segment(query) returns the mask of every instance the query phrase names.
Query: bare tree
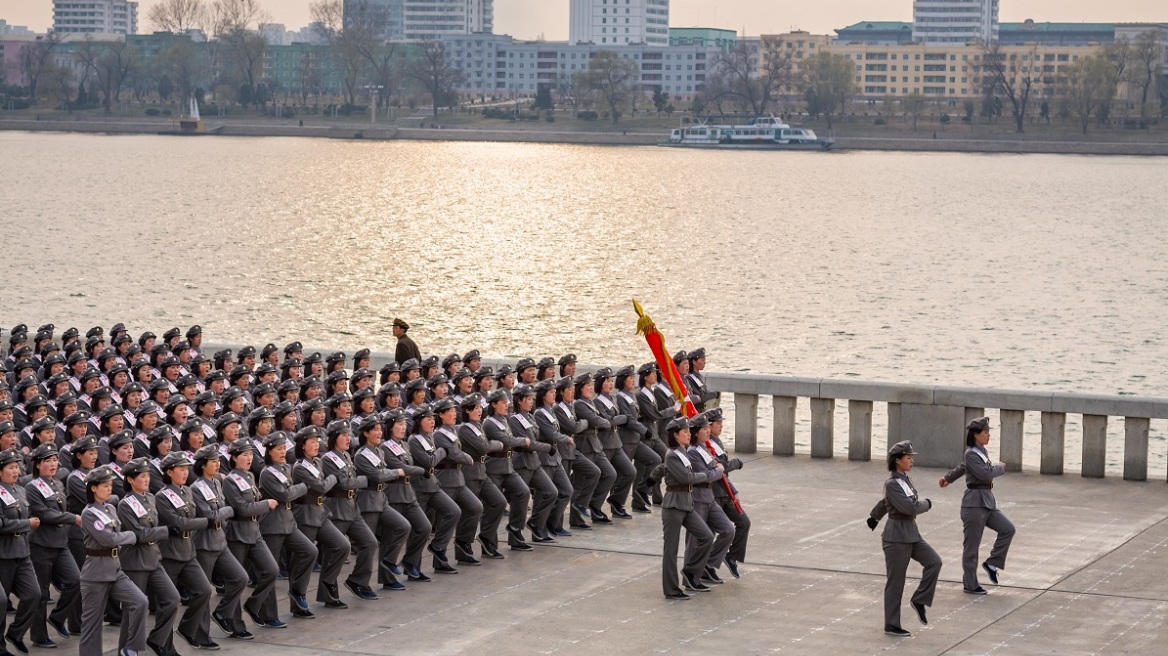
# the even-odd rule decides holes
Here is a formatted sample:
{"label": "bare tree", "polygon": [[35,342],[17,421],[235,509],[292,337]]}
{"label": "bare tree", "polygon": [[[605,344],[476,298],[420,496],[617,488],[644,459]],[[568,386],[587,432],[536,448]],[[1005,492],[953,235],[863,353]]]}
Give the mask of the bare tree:
{"label": "bare tree", "polygon": [[1133,69],[1130,81],[1141,89],[1140,104],[1140,114],[1141,120],[1147,118],[1148,100],[1154,89],[1164,60],[1163,53],[1163,47],[1159,41],[1158,31],[1149,30],[1141,33],[1136,37],[1132,50]]}
{"label": "bare tree", "polygon": [[1066,81],[1062,90],[1064,98],[1071,112],[1078,120],[1083,134],[1087,133],[1092,116],[1099,116],[1110,104],[1114,96],[1118,72],[1105,55],[1085,57],[1064,69]]}
{"label": "bare tree", "polygon": [[911,118],[912,122],[912,131],[917,131],[917,124],[924,111],[926,104],[924,96],[918,92],[913,92],[904,97],[900,101],[904,112],[906,116]]}
{"label": "bare tree", "polygon": [[31,101],[35,103],[37,99],[38,87],[43,75],[54,68],[52,57],[53,52],[64,39],[63,33],[53,32],[48,32],[44,37],[38,37],[36,41],[22,48],[19,55],[19,66],[22,74],[29,82],[29,89]]}
{"label": "bare tree", "polygon": [[185,34],[188,30],[204,28],[209,13],[203,0],[163,0],[158,4],[153,5],[148,12],[148,18],[156,31],[168,32],[176,34]]}
{"label": "bare tree", "polygon": [[355,105],[357,91],[363,74],[369,65],[363,54],[359,42],[366,38],[366,32],[358,28],[350,29],[346,22],[344,0],[313,0],[310,4],[310,11],[316,31],[328,43],[334,58],[340,66],[344,90],[348,104]]}
{"label": "bare tree", "polygon": [[1017,133],[1024,133],[1024,124],[1031,98],[1036,89],[1041,83],[1041,65],[1037,63],[1037,51],[1034,47],[1026,53],[1020,62],[1016,53],[1007,54],[1002,52],[998,43],[983,49],[981,69],[983,80],[988,89],[987,95],[999,93],[1007,99],[1011,106]]}
{"label": "bare tree", "polygon": [[119,102],[121,91],[127,79],[141,64],[141,59],[137,50],[123,41],[95,42],[88,34],[76,52],[84,66],[92,72],[102,93],[105,114],[111,113],[112,104]]}
{"label": "bare tree", "polygon": [[555,89],[558,104],[562,105],[567,105],[572,108],[573,118],[578,118],[578,113],[580,100],[577,82],[580,78],[580,73],[569,75],[562,73],[558,77]]}
{"label": "bare tree", "polygon": [[804,67],[806,95],[808,102],[808,110],[812,115],[823,114],[827,117],[828,130],[832,129],[834,114],[843,112],[847,103],[856,92],[855,71],[853,62],[842,55],[825,52],[821,52],[806,60]]}
{"label": "bare tree", "polygon": [[640,86],[640,69],[636,62],[620,57],[615,51],[601,50],[596,53],[589,63],[585,79],[588,85],[598,93],[608,107],[614,124],[619,120],[620,108],[629,94],[635,92]]}
{"label": "bare tree", "polygon": [[[764,115],[775,94],[794,80],[794,62],[795,50],[780,48],[778,41],[767,41],[761,53],[761,60],[756,74],[751,51],[745,43],[740,43],[715,58],[711,65],[712,74],[721,78],[719,94],[739,98],[748,110],[756,115]],[[707,96],[711,100],[717,100],[716,96]]]}
{"label": "bare tree", "polygon": [[298,65],[297,76],[298,90],[301,96],[301,106],[307,106],[309,95],[319,96],[322,81],[322,75],[318,63],[307,52],[302,55]]}
{"label": "bare tree", "polygon": [[161,53],[158,60],[161,73],[166,75],[179,94],[181,106],[186,107],[195,93],[195,89],[209,81],[210,75],[210,64],[203,51],[187,39],[178,41]]}
{"label": "bare tree", "polygon": [[263,71],[263,60],[267,45],[266,39],[258,30],[259,24],[270,21],[270,14],[260,6],[259,0],[215,0],[211,10],[210,24],[214,35],[222,45],[250,98],[255,99],[258,107],[262,96],[256,93]]}
{"label": "bare tree", "polygon": [[433,99],[433,115],[438,116],[439,107],[452,106],[455,102],[455,88],[465,80],[462,71],[451,63],[444,44],[440,41],[424,40],[419,55],[406,69],[406,75],[417,82]]}

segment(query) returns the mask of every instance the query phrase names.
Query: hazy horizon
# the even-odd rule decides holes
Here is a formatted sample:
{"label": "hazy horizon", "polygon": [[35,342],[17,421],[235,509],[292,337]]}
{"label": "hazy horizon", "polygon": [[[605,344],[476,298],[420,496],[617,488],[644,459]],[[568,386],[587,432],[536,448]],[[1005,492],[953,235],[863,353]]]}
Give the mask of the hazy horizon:
{"label": "hazy horizon", "polygon": [[[832,34],[833,30],[858,21],[875,20],[911,20],[912,0],[829,0],[807,6],[782,7],[753,0],[673,0],[671,4],[671,27],[703,26],[733,29],[749,35],[784,32],[796,28],[819,34]],[[1118,0],[1108,3],[1068,0],[1002,0],[1001,20],[1005,22],[1026,20],[1068,22],[1168,22],[1168,9],[1161,0]],[[568,32],[568,0],[495,0],[495,34],[509,34],[522,39],[566,40]],[[52,22],[52,0],[10,0],[0,7],[0,17],[12,25],[23,25],[42,33]],[[293,30],[303,27],[309,20],[308,0],[261,0],[272,15],[273,21]],[[147,15],[150,6],[162,0],[139,0],[139,33],[148,33],[153,30]]]}

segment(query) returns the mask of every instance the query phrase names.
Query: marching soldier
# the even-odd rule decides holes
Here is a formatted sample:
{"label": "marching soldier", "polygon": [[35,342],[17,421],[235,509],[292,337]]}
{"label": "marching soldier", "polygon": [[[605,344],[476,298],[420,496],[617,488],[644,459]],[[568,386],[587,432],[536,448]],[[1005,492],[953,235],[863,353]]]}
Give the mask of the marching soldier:
{"label": "marching soldier", "polygon": [[[31,515],[40,520],[40,526],[29,535],[29,543],[33,547],[31,557],[41,593],[39,603],[31,624],[30,633],[33,644],[47,649],[55,645],[46,631],[46,622],[50,624],[61,638],[68,638],[71,634],[65,624],[76,610],[80,599],[80,572],[76,562],[68,549],[68,535],[71,528],[80,526],[80,515],[69,512],[66,508],[65,486],[57,477],[59,466],[59,455],[55,444],[49,443],[37,447],[30,455],[35,477],[25,487]],[[51,614],[47,613],[50,581],[57,581],[61,592]]]}
{"label": "marching soldier", "polygon": [[[437,465],[446,458],[446,450],[435,445],[432,415],[427,421],[426,414],[433,412],[427,409],[422,415],[417,431],[412,434],[404,446],[414,464],[425,471],[420,478],[410,481],[421,508],[434,516],[434,538],[427,549],[433,554],[435,571],[441,573],[456,573],[457,569],[450,565],[445,551],[451,535],[456,537],[456,555],[464,556],[460,561],[469,565],[480,564],[470,551],[469,541],[461,550],[457,545],[458,531],[467,530],[472,541],[482,513],[482,505],[468,490],[461,504],[450,498],[441,487],[437,475]],[[399,422],[406,421],[404,411],[399,410],[396,415],[391,411],[394,428],[390,435],[396,435],[401,430],[396,427]],[[469,520],[463,517],[464,507],[472,509],[473,513]],[[424,580],[420,577],[411,574],[411,580]]]}
{"label": "marching soldier", "polygon": [[577,441],[577,454],[583,456],[600,470],[600,478],[589,502],[588,509],[594,524],[599,523],[608,524],[613,522],[601,509],[616,480],[617,473],[606,457],[599,435],[599,431],[611,428],[611,423],[598,413],[593,399],[594,391],[592,374],[584,373],[574,379],[576,397],[573,406],[578,417],[586,424]]}
{"label": "marching soldier", "polygon": [[572,533],[563,527],[564,513],[572,499],[574,491],[564,463],[567,462],[561,454],[561,450],[574,448],[574,442],[571,437],[562,433],[554,409],[556,401],[555,381],[550,377],[539,382],[535,387],[538,408],[533,415],[537,426],[539,440],[550,447],[548,451],[538,454],[546,476],[553,484],[556,490],[556,498],[544,524],[544,536],[568,537]]}
{"label": "marching soldier", "polygon": [[[708,583],[720,584],[724,581],[715,573],[723,562],[735,535],[735,527],[716,502],[712,487],[726,487],[721,479],[715,482],[695,484],[692,493],[694,510],[714,533],[715,537],[701,580]],[[712,472],[721,464],[709,450],[709,421],[703,414],[690,419],[692,440],[686,451],[695,472]],[[698,548],[694,535],[687,535],[687,551]],[[723,478],[726,466],[722,465],[722,475],[719,479]]]}
{"label": "marching soldier", "polygon": [[427,472],[414,464],[408,446],[404,442],[406,435],[406,423],[403,410],[396,409],[385,413],[384,426],[388,437],[379,445],[379,454],[388,469],[404,471],[404,475],[389,481],[384,492],[388,505],[408,521],[410,528],[400,566],[411,581],[426,582],[432,580],[421,572],[421,558],[433,529],[434,539],[430,547],[438,564],[438,552],[445,558],[446,548],[452,536],[455,525],[454,515],[441,516],[436,512],[436,518],[443,521],[436,529],[430,522],[420,504],[411,482],[420,480]]}
{"label": "marching soldier", "polygon": [[307,426],[296,433],[295,438],[297,457],[292,472],[294,482],[307,486],[307,494],[299,498],[293,512],[300,530],[307,539],[317,544],[321,568],[316,600],[329,608],[346,609],[348,605],[339,599],[338,578],[346,557],[350,552],[350,542],[331,522],[324,504],[325,497],[337,482],[336,476],[326,476],[322,473],[319,455],[321,430],[314,426]]}
{"label": "marching soldier", "polygon": [[119,553],[120,562],[130,580],[155,604],[155,616],[154,625],[147,638],[147,644],[158,656],[164,656],[174,653],[173,640],[173,627],[180,604],[178,591],[161,565],[161,551],[157,543],[168,539],[169,529],[160,525],[154,497],[150,492],[151,467],[147,459],[134,459],[122,469],[126,485],[126,495],[118,504],[118,520],[126,530],[137,536],[134,544],[124,546]]}
{"label": "marching soldier", "polygon": [[[233,469],[227,474],[222,490],[226,502],[235,511],[226,526],[225,535],[230,551],[239,564],[250,569],[256,587],[242,607],[256,625],[277,629],[287,628],[287,624],[275,617],[263,617],[263,603],[273,591],[278,570],[278,566],[262,536],[259,521],[278,506],[276,499],[264,499],[251,472],[252,461],[256,454],[256,448],[249,438],[240,438],[228,445],[228,453]],[[241,621],[236,623],[233,633],[237,633],[245,627]]]}
{"label": "marching soldier", "polygon": [[[745,512],[740,511],[724,485],[712,485],[716,502],[735,527],[734,538],[724,560],[730,573],[736,578],[740,578],[739,563],[745,561],[747,544],[751,523]],[[712,446],[717,460],[724,466],[724,474],[728,476],[729,472],[740,470],[744,466],[740,458],[729,458],[720,437],[723,426],[723,413],[721,408],[714,408],[705,412],[710,424],[709,442]]]}
{"label": "marching soldier", "polygon": [[356,596],[364,600],[378,600],[378,596],[368,585],[372,575],[374,561],[378,547],[378,542],[366,523],[362,520],[356,500],[357,490],[368,487],[368,479],[358,474],[350,455],[351,427],[347,421],[339,420],[328,424],[327,433],[329,451],[323,455],[321,471],[326,476],[336,476],[337,483],[326,496],[325,504],[337,529],[348,536],[356,552],[356,562],[344,585]]}
{"label": "marching soldier", "polygon": [[699,580],[703,572],[713,545],[713,533],[694,510],[692,495],[693,485],[701,483],[711,483],[721,478],[722,467],[719,463],[712,471],[695,472],[685,450],[690,444],[690,431],[688,419],[678,417],[666,425],[666,435],[670,449],[663,463],[654,470],[656,476],[664,481],[665,491],[661,511],[664,534],[663,563],[663,593],[668,600],[687,600],[691,597],[679,587],[677,564],[677,556],[682,526],[695,541],[693,550],[687,549],[682,574],[687,590],[707,592],[711,589]]}
{"label": "marching soldier", "polygon": [[[259,486],[263,496],[276,501],[277,505],[260,519],[260,531],[273,559],[279,562],[286,550],[289,590],[290,612],[297,617],[311,619],[316,616],[309,610],[306,594],[313,565],[317,561],[318,551],[311,541],[299,531],[293,513],[294,503],[307,494],[307,485],[293,481],[292,467],[286,463],[287,437],[282,431],[268,434],[263,445],[265,452],[264,458],[266,466],[259,475]],[[263,617],[270,619],[278,618],[275,589],[263,601]]]}
{"label": "marching soldier", "polygon": [[700,412],[705,411],[705,405],[719,397],[719,393],[707,391],[704,376],[701,372],[706,368],[706,353],[704,348],[699,348],[688,353],[688,361],[689,373],[683,375],[683,381],[696,408]]}
{"label": "marching soldier", "polygon": [[405,586],[395,579],[403,573],[397,565],[398,557],[411,529],[410,522],[389,505],[385,491],[389,482],[405,477],[404,469],[391,469],[382,458],[380,449],[383,435],[383,426],[376,416],[371,417],[358,428],[359,445],[353,459],[358,474],[366,478],[367,486],[357,491],[357,504],[362,517],[370,530],[378,539],[379,580],[383,583],[383,589],[404,590]]}
{"label": "marching soldier", "polygon": [[569,505],[569,527],[584,530],[591,530],[591,526],[583,521],[590,516],[588,506],[595,490],[599,483],[601,474],[600,469],[590,460],[577,451],[576,436],[581,434],[587,427],[587,422],[577,417],[574,405],[576,394],[573,378],[566,376],[556,382],[556,403],[553,408],[558,430],[569,439],[560,443],[560,453],[566,465],[573,490],[573,495]]}
{"label": "marching soldier", "polygon": [[170,537],[159,544],[163,568],[173,584],[187,592],[186,609],[178,623],[177,632],[195,649],[219,649],[208,635],[212,587],[197,558],[194,535],[208,528],[208,518],[198,516],[192,489],[187,485],[194,461],[183,452],[174,452],[166,456],[160,463],[167,485],[157,493],[155,499],[160,525],[166,527]]}
{"label": "marching soldier", "polygon": [[525,446],[516,449],[513,459],[514,469],[530,490],[533,501],[531,516],[526,525],[532,531],[532,541],[542,543],[555,542],[546,529],[557,498],[557,488],[544,472],[542,459],[557,448],[553,445],[539,440],[539,432],[533,412],[536,393],[535,385],[520,385],[513,393],[514,412],[507,418],[512,435],[525,440]]}
{"label": "marching soldier", "polygon": [[[512,461],[515,449],[529,448],[533,440],[525,437],[517,437],[512,434],[506,419],[512,399],[506,390],[501,389],[493,392],[489,398],[491,415],[482,425],[488,439],[504,444],[503,450],[489,453],[486,468],[487,476],[499,491],[505,493],[505,497],[510,506],[506,529],[509,547],[517,551],[529,551],[533,548],[524,540],[523,532],[531,496],[531,492],[524,481],[515,471]],[[492,543],[497,537],[497,525],[494,530],[484,530],[479,536]]]}
{"label": "marching soldier", "polygon": [[[616,400],[618,412],[628,418],[626,423],[619,428],[619,434],[625,456],[634,466],[633,480],[630,482],[633,498],[632,508],[634,512],[649,513],[650,497],[649,487],[645,484],[648,472],[653,470],[662,460],[649,443],[656,433],[642,422],[634,366],[628,365],[616,371]],[[622,503],[628,492],[620,498]]]}
{"label": "marching soldier", "polygon": [[605,367],[596,372],[594,389],[595,393],[595,406],[599,414],[610,423],[610,427],[597,430],[606,457],[616,473],[616,477],[611,491],[606,500],[609,504],[613,516],[625,519],[632,519],[624,508],[635,479],[635,467],[625,452],[620,432],[627,425],[629,417],[619,411],[617,400],[613,397],[614,385],[614,375],[611,368]]}
{"label": "marching soldier", "polygon": [[[23,463],[23,456],[18,449],[10,448],[0,452],[0,586],[5,591],[4,600],[11,594],[17,597],[16,613],[10,626],[4,633],[4,639],[23,654],[28,654],[23,638],[35,618],[40,607],[41,593],[31,558],[28,533],[41,525],[41,520],[31,514],[25,488],[18,484]],[[7,618],[6,614],[0,616],[0,631],[3,631]]]}
{"label": "marching soldier", "polygon": [[422,418],[418,427],[418,436],[429,436],[437,450],[441,450],[443,457],[436,460],[436,475],[444,493],[458,505],[461,514],[455,533],[455,554],[457,563],[473,566],[482,564],[474,557],[473,544],[478,533],[484,558],[502,558],[482,536],[493,528],[496,534],[505,500],[486,474],[485,461],[490,448],[503,448],[497,443],[489,446],[478,420],[481,416],[480,395],[472,394],[463,400],[462,409],[467,421],[456,428],[458,409],[451,398],[440,402],[440,413],[436,416],[443,424],[431,435],[427,431],[433,418]]}

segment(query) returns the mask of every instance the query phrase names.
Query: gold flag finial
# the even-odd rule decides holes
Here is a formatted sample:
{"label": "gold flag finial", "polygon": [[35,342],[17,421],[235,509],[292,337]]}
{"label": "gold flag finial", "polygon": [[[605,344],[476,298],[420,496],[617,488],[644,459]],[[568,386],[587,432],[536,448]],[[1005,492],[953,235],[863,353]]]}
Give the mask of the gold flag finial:
{"label": "gold flag finial", "polygon": [[639,318],[637,324],[637,334],[646,334],[651,331],[656,331],[655,323],[653,321],[644,311],[641,305],[636,299],[632,299],[633,306]]}

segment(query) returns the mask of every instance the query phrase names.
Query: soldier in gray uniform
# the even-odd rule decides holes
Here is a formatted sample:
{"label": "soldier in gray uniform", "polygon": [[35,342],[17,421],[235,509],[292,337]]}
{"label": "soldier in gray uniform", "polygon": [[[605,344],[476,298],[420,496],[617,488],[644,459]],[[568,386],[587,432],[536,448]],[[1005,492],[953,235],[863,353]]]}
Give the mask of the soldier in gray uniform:
{"label": "soldier in gray uniform", "polygon": [[[10,627],[4,633],[4,638],[23,654],[28,654],[28,649],[22,639],[32,623],[40,606],[41,592],[30,556],[28,533],[41,525],[41,519],[31,515],[25,489],[17,483],[22,474],[23,456],[18,449],[10,448],[0,452],[0,586],[5,592],[4,599],[13,594],[18,600],[15,616]],[[4,631],[7,616],[0,616],[0,631]]]}
{"label": "soldier in gray uniform", "polygon": [[[526,437],[518,437],[512,434],[506,418],[512,401],[505,389],[493,391],[488,400],[491,415],[482,425],[488,439],[504,444],[504,450],[489,453],[485,471],[493,484],[503,493],[509,504],[508,522],[506,528],[508,543],[513,551],[529,551],[533,549],[524,539],[523,532],[531,497],[530,489],[515,471],[512,461],[515,449],[529,448],[533,441]],[[492,541],[497,538],[497,530],[484,530],[480,535],[481,540]]]}
{"label": "soldier in gray uniform", "polygon": [[253,459],[256,454],[256,447],[249,438],[240,438],[228,445],[228,452],[233,468],[227,475],[223,485],[223,492],[226,503],[234,509],[234,513],[225,526],[225,536],[231,553],[240,564],[250,570],[255,588],[242,607],[256,625],[279,629],[286,628],[287,624],[274,617],[264,617],[262,606],[268,595],[273,592],[278,569],[277,564],[263,538],[259,522],[279,504],[276,500],[264,498],[251,472]]}
{"label": "soldier in gray uniform", "polygon": [[702,373],[706,365],[706,353],[704,348],[699,348],[688,353],[688,362],[689,372],[683,375],[683,381],[687,389],[690,398],[696,409],[700,412],[704,411],[706,404],[719,398],[719,393],[707,390],[704,377]]}
{"label": "soldier in gray uniform", "polygon": [[[633,480],[629,483],[633,496],[632,508],[634,512],[650,513],[650,488],[646,485],[647,473],[661,463],[661,458],[649,444],[655,435],[655,425],[652,429],[642,422],[634,367],[629,365],[617,370],[615,378],[617,411],[627,418],[627,422],[619,427],[619,435],[625,456],[634,466]],[[629,492],[625,491],[624,496],[620,497],[622,505]]]}
{"label": "soldier in gray uniform", "polygon": [[599,429],[598,434],[606,457],[616,473],[616,477],[611,490],[606,500],[610,506],[612,516],[624,519],[632,519],[624,507],[634,482],[636,469],[626,453],[620,432],[628,423],[629,417],[619,410],[617,401],[614,397],[615,384],[613,371],[608,366],[596,371],[594,384],[595,398],[595,406],[599,415],[607,420],[610,425],[607,429]]}
{"label": "soldier in gray uniform", "polygon": [[404,469],[390,469],[382,458],[380,448],[384,431],[382,424],[376,416],[371,416],[358,429],[359,446],[353,458],[357,473],[367,479],[368,485],[357,492],[357,504],[362,517],[378,541],[379,578],[384,589],[401,590],[406,588],[394,577],[402,575],[402,571],[397,564],[402,548],[410,534],[411,526],[409,521],[390,506],[385,493],[388,482],[405,477]]}
{"label": "soldier in gray uniform", "polygon": [[996,500],[992,490],[994,486],[993,479],[1005,474],[1005,463],[991,463],[986,447],[990,438],[989,417],[983,417],[970,421],[966,428],[966,449],[963,462],[940,479],[939,484],[943,488],[964,476],[967,488],[962,500],[961,515],[964,531],[963,558],[963,591],[972,594],[983,595],[987,593],[978,581],[978,553],[983,533],[987,527],[996,532],[997,536],[989,556],[981,565],[994,585],[998,585],[998,571],[1004,568],[1009,548],[1015,533],[1015,528],[1008,518],[996,507]]}
{"label": "soldier in gray uniform", "polygon": [[302,535],[317,544],[321,568],[316,600],[329,608],[344,609],[348,607],[339,597],[338,577],[352,546],[349,541],[330,521],[324,502],[326,495],[336,484],[337,476],[326,476],[322,473],[319,455],[321,430],[314,426],[308,426],[296,432],[295,439],[297,458],[291,474],[295,482],[306,486],[307,494],[297,500],[293,512]]}
{"label": "soldier in gray uniform", "polygon": [[599,431],[610,429],[612,425],[610,421],[599,414],[593,399],[594,395],[593,379],[591,374],[586,373],[577,376],[574,380],[576,398],[573,405],[577,416],[586,424],[577,441],[577,452],[595,465],[600,470],[600,478],[589,502],[588,509],[594,524],[599,523],[609,524],[613,521],[600,509],[617,479],[617,473],[605,454],[604,447],[600,439]]}
{"label": "soldier in gray uniform", "polygon": [[[715,537],[701,580],[707,583],[720,584],[724,582],[715,572],[723,563],[735,535],[735,527],[717,502],[712,488],[719,487],[725,490],[725,483],[721,480],[711,483],[696,483],[692,492],[694,510],[714,533]],[[686,451],[695,472],[714,471],[718,465],[722,465],[722,479],[725,475],[725,467],[710,450],[709,445],[710,440],[709,421],[704,415],[700,414],[690,419],[691,433],[691,442]],[[687,535],[686,548],[687,552],[697,548],[695,536]]]}
{"label": "soldier in gray uniform", "polygon": [[179,607],[179,593],[161,565],[161,553],[157,542],[168,539],[169,533],[165,526],[160,526],[154,496],[149,492],[151,475],[150,464],[146,459],[134,459],[123,468],[127,495],[118,503],[118,518],[125,529],[137,537],[135,544],[125,546],[119,555],[121,564],[127,575],[153,602],[155,609],[154,625],[147,639],[148,646],[161,656],[173,653],[173,627]]}
{"label": "soldier in gray uniform", "polygon": [[[80,598],[80,571],[68,548],[69,528],[80,526],[80,516],[66,510],[65,484],[57,478],[59,467],[59,455],[55,444],[49,443],[37,447],[30,455],[35,477],[25,487],[31,515],[40,519],[40,527],[30,533],[29,542],[32,548],[32,562],[41,590],[40,602],[30,628],[30,635],[34,645],[47,648],[52,644],[46,629],[46,622],[52,625],[61,638],[71,637],[65,622],[77,611]],[[52,614],[47,614],[50,581],[56,581],[60,586],[61,593],[55,604]]]}
{"label": "soldier in gray uniform", "polygon": [[[648,362],[638,368],[638,382],[639,388],[637,399],[642,421],[649,430],[645,440],[648,445],[662,460],[667,452],[664,440],[665,428],[668,422],[678,415],[680,407],[670,393],[667,398],[662,391],[658,382],[658,369],[655,362]],[[639,485],[646,504],[652,503],[661,504],[661,497],[660,485],[649,480],[648,474],[650,470],[646,470],[638,475]]]}
{"label": "soldier in gray uniform", "polygon": [[554,538],[548,535],[547,524],[557,498],[557,488],[544,472],[542,458],[556,449],[554,445],[540,441],[539,432],[533,412],[536,390],[534,385],[520,385],[515,388],[512,397],[514,412],[507,418],[512,435],[528,440],[525,445],[516,449],[512,460],[515,470],[530,490],[533,501],[530,519],[525,523],[532,533],[532,541],[542,543],[555,542]]}
{"label": "soldier in gray uniform", "polygon": [[337,483],[326,495],[325,504],[337,529],[348,536],[356,552],[355,564],[344,584],[357,597],[366,600],[375,600],[380,597],[369,587],[378,546],[376,538],[362,519],[356,501],[357,490],[366,488],[369,483],[366,477],[358,474],[350,455],[351,427],[348,421],[341,420],[330,423],[327,429],[328,449],[321,461],[323,475],[336,477]]}
{"label": "soldier in gray uniform", "polygon": [[[264,443],[266,465],[259,477],[259,488],[264,498],[276,500],[277,505],[259,520],[261,534],[274,560],[281,562],[285,553],[288,573],[290,612],[297,617],[311,619],[316,616],[310,611],[306,597],[313,565],[317,561],[318,551],[315,545],[299,531],[293,513],[294,503],[307,494],[307,485],[293,481],[292,467],[286,463],[287,437],[285,433],[277,431],[266,436]],[[263,601],[262,616],[269,619],[278,618],[278,610],[275,589]]]}
{"label": "soldier in gray uniform", "polygon": [[107,465],[85,473],[85,483],[88,502],[82,513],[82,526],[86,558],[81,571],[81,601],[82,614],[79,647],[79,656],[99,656],[103,653],[102,642],[102,616],[109,601],[120,602],[122,611],[118,647],[120,656],[135,656],[146,649],[147,639],[145,626],[148,603],[147,597],[122,571],[119,561],[119,548],[137,543],[136,533],[121,530],[116,511],[107,503],[112,493],[112,484],[115,474]]}
{"label": "soldier in gray uniform", "polygon": [[[922,624],[927,624],[926,607],[931,606],[942,563],[940,557],[921,536],[916,523],[916,516],[930,510],[933,505],[929,499],[920,499],[907,474],[913,467],[914,452],[911,442],[903,441],[895,444],[889,449],[888,468],[891,473],[884,486],[883,506],[889,516],[882,535],[886,565],[887,579],[884,595],[885,619],[885,634],[906,637],[912,635],[902,628],[900,608],[909,559],[919,561],[924,567],[921,582],[912,598],[911,603]],[[875,519],[880,507],[879,503],[872,515]]]}
{"label": "soldier in gray uniform", "polygon": [[[747,544],[751,523],[745,511],[740,511],[724,485],[713,485],[712,487],[716,501],[733,524],[735,528],[734,538],[724,560],[730,573],[736,578],[740,578],[738,564],[745,561]],[[716,458],[724,466],[724,474],[728,480],[730,472],[742,469],[744,463],[738,458],[730,458],[720,438],[723,425],[723,412],[721,408],[713,408],[703,413],[710,423],[710,442],[713,446]],[[731,482],[731,488],[737,496],[737,490]]]}
{"label": "soldier in gray uniform", "polygon": [[[441,489],[437,475],[437,467],[447,456],[444,448],[435,446],[433,432],[433,416],[426,420],[424,416],[422,421],[431,432],[418,431],[409,436],[405,445],[413,464],[425,471],[419,479],[411,479],[411,485],[418,500],[419,506],[433,516],[434,537],[428,548],[434,556],[435,572],[454,573],[457,569],[449,565],[446,548],[452,535],[457,539],[457,530],[469,527],[469,534],[472,541],[482,513],[482,504],[468,490],[461,506]],[[465,557],[460,561],[470,565],[479,564],[470,551],[469,541],[461,554]],[[469,508],[474,512],[469,520],[463,517],[464,507]],[[394,425],[401,421],[405,413],[401,411],[393,419]],[[410,574],[412,580],[422,580],[414,574]],[[400,429],[394,428],[394,435]]]}
{"label": "soldier in gray uniform", "polygon": [[583,521],[591,516],[588,506],[600,480],[601,471],[593,462],[578,452],[576,438],[582,434],[588,426],[587,422],[577,417],[574,403],[576,396],[576,389],[573,378],[566,376],[555,383],[556,393],[556,402],[553,408],[558,430],[569,439],[560,443],[560,452],[569,475],[573,493],[569,506],[569,527],[584,530],[591,530],[591,526]]}
{"label": "soldier in gray uniform", "polygon": [[[98,458],[98,440],[92,436],[87,435],[76,440],[69,446],[72,469],[66,479],[66,510],[79,516],[88,504],[86,476],[95,468]],[[80,570],[84,573],[84,565],[86,558],[85,534],[82,526],[69,527],[68,538],[69,549]],[[71,633],[81,633],[82,610],[79,604],[70,616],[68,628]],[[112,478],[110,485],[112,494]],[[82,594],[84,598],[84,584]]]}
{"label": "soldier in gray uniform", "polygon": [[[444,460],[436,464],[438,480],[444,492],[459,505],[462,514],[455,533],[455,553],[457,562],[470,566],[482,564],[474,557],[473,544],[477,535],[480,539],[483,557],[495,559],[503,557],[493,547],[494,543],[482,540],[482,535],[489,531],[496,533],[506,500],[487,476],[485,463],[489,452],[503,449],[502,443],[488,441],[479,422],[482,410],[480,394],[473,393],[462,400],[461,409],[464,415],[464,422],[456,427],[457,410],[451,400],[442,400],[439,418],[443,424],[431,436],[435,446],[444,453]],[[426,434],[422,425],[421,434]]]}
{"label": "soldier in gray uniform", "polygon": [[218,649],[218,645],[208,638],[212,586],[197,559],[194,535],[208,527],[208,518],[198,517],[192,490],[187,485],[190,475],[190,467],[195,462],[183,452],[171,452],[160,463],[168,484],[156,494],[155,499],[160,525],[167,527],[170,537],[159,544],[163,567],[176,587],[181,587],[187,594],[186,609],[178,623],[177,632],[195,649]]}
{"label": "soldier in gray uniform", "polygon": [[[403,471],[404,475],[388,482],[383,493],[390,507],[407,520],[410,528],[400,566],[411,581],[428,582],[430,578],[421,572],[421,557],[433,530],[435,534],[431,549],[445,557],[446,548],[453,533],[455,522],[450,521],[451,517],[445,517],[440,531],[435,530],[419,503],[411,482],[420,480],[427,472],[414,464],[408,445],[404,442],[406,435],[406,423],[404,411],[396,408],[384,414],[384,430],[388,437],[378,446],[379,454],[388,469]],[[441,562],[435,554],[436,564]]]}
{"label": "soldier in gray uniform", "polygon": [[694,510],[692,494],[694,484],[718,482],[723,474],[720,463],[712,470],[698,472],[693,469],[692,463],[685,451],[690,442],[689,420],[681,417],[672,420],[666,426],[666,436],[670,450],[662,464],[655,468],[653,474],[655,479],[664,481],[665,489],[661,510],[664,537],[663,552],[663,593],[667,599],[687,601],[690,597],[679,586],[677,557],[682,526],[695,539],[695,549],[687,550],[682,572],[686,590],[706,592],[711,589],[700,581],[713,545],[713,533]]}
{"label": "soldier in gray uniform", "polygon": [[[228,548],[226,537],[223,529],[225,524],[234,514],[234,509],[226,502],[218,475],[221,463],[218,445],[210,444],[199,449],[194,455],[193,473],[196,479],[190,486],[197,515],[207,520],[207,527],[195,533],[193,537],[197,560],[208,580],[217,579],[223,581],[224,590],[211,617],[230,639],[249,640],[253,638],[242,621],[240,602],[247,579],[247,574]],[[194,636],[198,642],[210,642],[209,625],[205,624],[196,629]]]}
{"label": "soldier in gray uniform", "polygon": [[556,402],[555,379],[546,378],[535,385],[537,410],[533,413],[538,432],[538,439],[550,447],[548,451],[539,453],[540,462],[548,479],[555,486],[556,498],[548,514],[544,529],[544,537],[559,536],[567,537],[572,533],[563,527],[564,513],[574,494],[574,490],[565,466],[561,450],[574,448],[574,442],[571,437],[561,432],[554,408]]}

